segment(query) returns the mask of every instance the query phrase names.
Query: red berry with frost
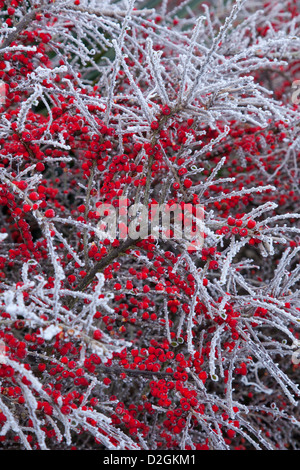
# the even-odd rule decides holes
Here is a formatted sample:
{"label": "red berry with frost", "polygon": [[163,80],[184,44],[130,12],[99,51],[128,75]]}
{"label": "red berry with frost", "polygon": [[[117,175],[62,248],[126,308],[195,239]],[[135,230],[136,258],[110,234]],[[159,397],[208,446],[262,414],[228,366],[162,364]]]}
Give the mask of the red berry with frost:
{"label": "red berry with frost", "polygon": [[248,219],[247,226],[249,229],[253,229],[256,225],[256,222],[255,221],[250,219],[249,221]]}
{"label": "red berry with frost", "polygon": [[51,218],[55,217],[55,211],[53,209],[49,209],[45,211],[45,217],[50,218]]}

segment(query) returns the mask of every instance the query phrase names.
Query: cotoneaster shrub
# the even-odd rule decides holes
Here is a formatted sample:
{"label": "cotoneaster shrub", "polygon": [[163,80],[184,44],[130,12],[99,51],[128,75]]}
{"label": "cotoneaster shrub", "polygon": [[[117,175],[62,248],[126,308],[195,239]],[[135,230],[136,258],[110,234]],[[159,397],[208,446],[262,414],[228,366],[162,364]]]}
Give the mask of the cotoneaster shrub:
{"label": "cotoneaster shrub", "polygon": [[[3,82],[0,121],[0,312],[1,363],[0,368],[0,446],[5,449],[83,449],[170,450],[299,449],[299,251],[299,160],[300,150],[298,93],[293,86],[300,77],[299,6],[296,1],[212,1],[204,4],[128,1],[61,0],[51,1],[1,0],[0,78]],[[107,203],[123,212],[136,202],[153,211],[153,205],[191,204],[204,207],[203,247],[193,250],[170,229],[169,237],[104,237],[99,210]]]}

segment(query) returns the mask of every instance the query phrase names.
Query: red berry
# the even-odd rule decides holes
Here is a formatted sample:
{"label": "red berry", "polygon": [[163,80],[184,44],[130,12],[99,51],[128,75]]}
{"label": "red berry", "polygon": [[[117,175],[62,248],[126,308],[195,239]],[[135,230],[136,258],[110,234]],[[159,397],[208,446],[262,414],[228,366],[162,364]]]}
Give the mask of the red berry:
{"label": "red berry", "polygon": [[45,169],[45,167],[43,163],[42,162],[38,162],[36,165],[36,170],[40,172],[44,171]]}
{"label": "red berry", "polygon": [[39,199],[39,194],[36,192],[31,192],[29,195],[29,199],[32,201],[38,201]]}
{"label": "red berry", "polygon": [[170,106],[165,105],[162,109],[162,114],[165,115],[170,115],[171,111],[169,107]]}
{"label": "red berry", "polygon": [[241,228],[239,232],[240,236],[244,237],[248,235],[248,230],[245,228]]}
{"label": "red berry", "polygon": [[23,211],[26,213],[30,211],[31,209],[31,205],[27,204],[24,204],[23,207]]}
{"label": "red berry", "polygon": [[193,183],[192,182],[189,178],[186,178],[184,181],[184,185],[186,188],[190,188],[191,187]]}
{"label": "red berry", "polygon": [[218,269],[219,265],[217,261],[215,260],[211,260],[209,264],[209,269],[213,269],[214,270]]}

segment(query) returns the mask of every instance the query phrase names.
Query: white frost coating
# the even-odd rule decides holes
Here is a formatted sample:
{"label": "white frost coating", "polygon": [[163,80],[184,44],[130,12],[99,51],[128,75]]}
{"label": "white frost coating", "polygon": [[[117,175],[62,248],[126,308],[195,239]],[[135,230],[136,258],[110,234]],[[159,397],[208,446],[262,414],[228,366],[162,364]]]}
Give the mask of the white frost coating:
{"label": "white frost coating", "polygon": [[6,234],[8,233],[0,233],[0,242],[1,242],[6,239],[8,235]]}

